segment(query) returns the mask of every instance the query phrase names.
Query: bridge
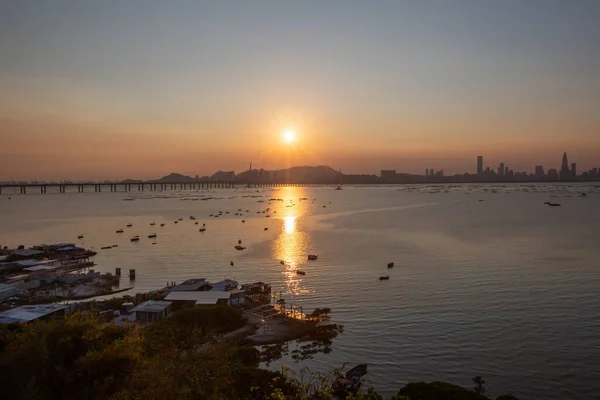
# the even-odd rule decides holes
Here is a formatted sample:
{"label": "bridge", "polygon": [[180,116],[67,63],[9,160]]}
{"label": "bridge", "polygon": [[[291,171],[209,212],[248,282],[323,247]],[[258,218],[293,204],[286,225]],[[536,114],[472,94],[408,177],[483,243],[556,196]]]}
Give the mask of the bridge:
{"label": "bridge", "polygon": [[[249,188],[268,187],[283,187],[287,186],[304,187],[312,187],[331,186],[333,183],[275,183],[271,182],[241,183],[235,183],[232,181],[197,181],[195,182],[138,182],[132,183],[128,182],[116,183],[105,182],[65,183],[12,183],[0,184],[0,194],[17,194],[38,193],[42,194],[51,193],[87,193],[110,192],[133,192],[156,191],[181,190],[191,190],[233,188],[236,186]],[[8,189],[14,189],[10,193]]]}
{"label": "bridge", "polygon": [[234,188],[234,181],[199,181],[197,182],[147,182],[125,183],[96,182],[76,183],[16,183],[0,184],[0,194],[7,192],[7,189],[18,189],[20,194],[35,193],[68,193],[111,192],[132,192],[178,190],[191,190],[221,188]]}

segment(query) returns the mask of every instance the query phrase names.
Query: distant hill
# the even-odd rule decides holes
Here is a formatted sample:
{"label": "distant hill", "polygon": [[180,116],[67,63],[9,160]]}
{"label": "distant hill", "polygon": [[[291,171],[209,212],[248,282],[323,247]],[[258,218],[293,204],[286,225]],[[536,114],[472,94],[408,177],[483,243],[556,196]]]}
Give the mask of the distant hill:
{"label": "distant hill", "polygon": [[212,175],[209,179],[209,180],[216,181],[225,181],[230,182],[228,181],[233,181],[235,177],[235,172],[233,171],[218,171]]}
{"label": "distant hill", "polygon": [[235,177],[235,181],[244,183],[249,182],[297,183],[338,183],[343,175],[342,173],[335,170],[328,166],[298,166],[286,169],[270,171],[266,170],[254,170],[242,172]]}
{"label": "distant hill", "polygon": [[170,174],[158,179],[153,181],[148,181],[150,182],[165,183],[169,183],[178,182],[176,183],[185,182],[191,182],[196,181],[196,179],[189,176],[187,176],[177,173],[170,173]]}

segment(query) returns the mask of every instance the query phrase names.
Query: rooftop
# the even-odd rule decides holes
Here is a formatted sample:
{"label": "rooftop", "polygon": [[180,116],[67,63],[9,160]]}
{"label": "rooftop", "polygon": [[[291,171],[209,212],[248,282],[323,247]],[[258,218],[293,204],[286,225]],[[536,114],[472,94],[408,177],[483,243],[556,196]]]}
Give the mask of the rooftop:
{"label": "rooftop", "polygon": [[24,272],[25,271],[33,272],[43,270],[53,270],[57,268],[57,267],[50,266],[44,265],[36,265],[31,267],[23,268]]}
{"label": "rooftop", "polygon": [[199,290],[202,286],[209,284],[208,283],[205,278],[202,278],[198,279],[189,279],[185,281],[178,285],[171,288],[171,291],[195,291]]}
{"label": "rooftop", "polygon": [[239,282],[229,279],[225,279],[225,280],[215,283],[211,283],[211,291],[225,291],[230,288],[232,287],[237,289],[238,283]]}
{"label": "rooftop", "polygon": [[131,312],[147,312],[154,313],[163,311],[166,308],[171,305],[171,301],[160,301],[150,300],[140,304],[131,310]]}
{"label": "rooftop", "polygon": [[12,254],[24,257],[27,257],[36,255],[43,254],[43,252],[38,250],[32,249],[23,249],[19,250],[15,250]]}
{"label": "rooftop", "polygon": [[38,305],[28,305],[19,307],[0,313],[0,323],[4,323],[7,324],[17,322],[28,322],[54,313],[68,308],[68,306],[60,304],[40,304]]}
{"label": "rooftop", "polygon": [[220,291],[192,291],[188,292],[172,292],[168,294],[165,300],[176,301],[194,301],[199,302],[202,304],[216,304],[219,299],[229,299],[230,295],[230,292]]}

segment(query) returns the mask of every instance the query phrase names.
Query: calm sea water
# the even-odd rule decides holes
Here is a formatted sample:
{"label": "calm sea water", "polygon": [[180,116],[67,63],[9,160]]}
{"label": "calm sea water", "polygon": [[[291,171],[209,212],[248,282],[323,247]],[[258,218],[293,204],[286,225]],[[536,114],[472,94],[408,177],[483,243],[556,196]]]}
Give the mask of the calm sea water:
{"label": "calm sea water", "polygon": [[[382,394],[393,394],[408,381],[444,380],[471,387],[471,376],[483,375],[491,394],[512,393],[524,399],[598,399],[600,395],[600,185],[454,185],[450,186],[346,187],[341,192],[328,188],[232,189],[205,191],[82,194],[0,195],[0,244],[11,246],[70,241],[98,251],[96,271],[114,272],[115,267],[137,270],[137,280],[122,279],[121,286],[135,286],[134,292],[164,287],[167,282],[201,276],[217,281],[227,277],[243,282],[262,280],[270,283],[288,302],[310,310],[316,307],[332,307],[334,321],[345,325],[345,331],[335,342],[333,352],[300,364],[314,371],[325,371],[345,363],[369,363],[369,380]],[[306,253],[319,254],[318,262],[307,262]],[[244,252],[233,249],[239,238],[247,248]],[[546,207],[543,202],[560,202],[563,207]],[[220,210],[229,213],[217,218],[208,216]],[[296,276],[294,268],[306,270],[306,276]],[[138,244],[129,242],[133,234],[142,238]],[[390,281],[378,281],[379,275],[389,274]],[[113,243],[119,247],[109,250],[98,250]],[[157,240],[145,238],[150,232],[158,234]],[[395,262],[395,268],[387,270],[387,262]],[[197,231],[206,222],[206,233]],[[193,214],[200,225],[188,219]],[[244,216],[233,216],[241,208]],[[267,204],[270,198],[284,199]],[[125,234],[114,233],[123,227]]]}

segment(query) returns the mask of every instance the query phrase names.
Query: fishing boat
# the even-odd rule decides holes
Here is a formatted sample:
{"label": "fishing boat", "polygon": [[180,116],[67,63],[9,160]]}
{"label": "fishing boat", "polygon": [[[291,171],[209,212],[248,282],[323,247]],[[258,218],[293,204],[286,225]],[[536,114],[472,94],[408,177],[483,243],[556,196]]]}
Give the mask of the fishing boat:
{"label": "fishing boat", "polygon": [[296,274],[301,275],[306,275],[306,272],[302,270],[298,270],[300,269],[296,270]]}
{"label": "fishing boat", "polygon": [[247,248],[240,245],[237,245],[233,247],[237,250],[244,250]]}
{"label": "fishing boat", "polygon": [[132,227],[132,224],[130,223],[126,225],[128,226],[126,227]]}
{"label": "fishing boat", "polygon": [[312,261],[317,260],[318,256],[319,255],[313,254],[309,254],[308,256],[308,260]]}
{"label": "fishing boat", "polygon": [[200,227],[199,232],[205,232],[206,230],[206,228],[201,228]]}
{"label": "fishing boat", "polygon": [[195,225],[198,225],[200,223],[197,221],[196,220]]}
{"label": "fishing boat", "polygon": [[188,217],[191,219],[189,220],[195,220],[195,217],[193,216]]}
{"label": "fishing boat", "polygon": [[113,246],[104,246],[102,247],[100,248],[102,249],[112,249]]}
{"label": "fishing boat", "polygon": [[155,224],[156,223],[152,222],[151,221],[150,226],[154,226]]}
{"label": "fishing boat", "polygon": [[264,231],[268,231],[268,229],[270,228],[266,227],[265,226]]}
{"label": "fishing boat", "polygon": [[343,190],[341,186],[337,186],[334,190]]}
{"label": "fishing boat", "polygon": [[123,229],[118,229],[120,230],[116,230],[116,233],[123,233],[124,232]]}
{"label": "fishing boat", "polygon": [[148,235],[148,238],[155,238],[157,237],[156,233],[152,233]]}
{"label": "fishing boat", "polygon": [[379,280],[389,280],[389,276],[385,275],[387,276],[381,276],[380,275]]}
{"label": "fishing boat", "polygon": [[394,263],[392,262],[391,262],[387,264],[387,268],[392,268],[394,267]]}
{"label": "fishing boat", "polygon": [[84,235],[83,234],[79,234],[77,237],[79,238],[77,239],[83,239],[84,237]]}
{"label": "fishing boat", "polygon": [[163,223],[161,223],[160,226],[163,227],[166,225]]}
{"label": "fishing boat", "polygon": [[131,238],[130,241],[135,242],[139,241],[139,236],[135,236]]}

